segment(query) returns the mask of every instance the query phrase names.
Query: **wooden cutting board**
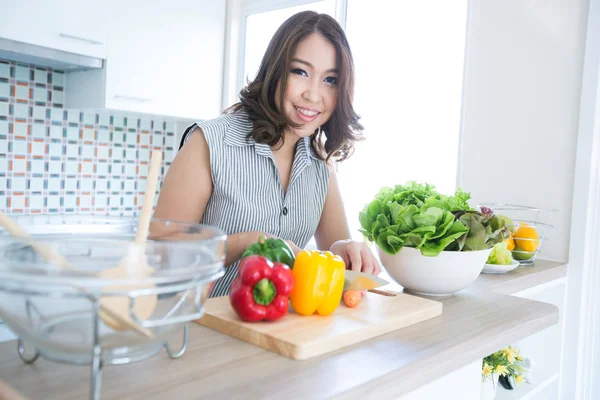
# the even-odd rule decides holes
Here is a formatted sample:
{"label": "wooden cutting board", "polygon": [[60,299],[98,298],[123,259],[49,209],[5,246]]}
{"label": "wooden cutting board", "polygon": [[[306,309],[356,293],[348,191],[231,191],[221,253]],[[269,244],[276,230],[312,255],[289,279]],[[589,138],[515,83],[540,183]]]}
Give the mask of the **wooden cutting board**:
{"label": "wooden cutting board", "polygon": [[227,296],[208,299],[205,303],[206,312],[204,316],[195,322],[207,327],[293,359],[302,360],[320,355],[433,318],[442,314],[442,303],[427,299],[400,293],[395,296],[384,296],[368,292],[357,308],[349,308],[342,303],[331,316],[302,316],[295,314],[291,308],[289,314],[277,321],[252,323],[243,322],[232,309]]}

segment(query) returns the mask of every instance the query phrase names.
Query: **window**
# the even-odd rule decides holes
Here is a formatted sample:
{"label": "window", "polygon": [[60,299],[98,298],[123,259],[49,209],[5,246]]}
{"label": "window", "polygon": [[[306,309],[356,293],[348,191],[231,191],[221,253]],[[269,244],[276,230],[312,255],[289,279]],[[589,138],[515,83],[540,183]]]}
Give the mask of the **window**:
{"label": "window", "polygon": [[365,128],[366,141],[357,144],[355,154],[348,160],[340,164],[338,176],[353,239],[362,240],[358,218],[359,213],[381,188],[415,180],[434,184],[440,192],[449,193],[454,192],[456,183],[464,58],[467,18],[467,0],[454,1],[438,0],[417,1],[401,0],[392,2],[383,0],[347,0],[346,31],[353,54],[356,70],[355,100],[354,106]]}
{"label": "window", "polygon": [[263,12],[251,14],[247,15],[245,26],[244,65],[242,79],[242,84],[240,88],[246,85],[246,78],[252,80],[258,71],[261,61],[269,42],[276,31],[283,22],[290,17],[298,12],[310,10],[335,16],[335,0],[326,0]]}
{"label": "window", "polygon": [[342,6],[346,4],[344,0],[230,0],[227,25],[228,29],[226,40],[225,80],[224,84],[222,109],[226,108],[237,101],[239,92],[247,83],[248,79],[252,80],[256,74],[265,51],[273,35],[279,26],[288,18],[294,14],[302,11],[311,10],[321,13],[325,13],[335,17],[341,15]]}

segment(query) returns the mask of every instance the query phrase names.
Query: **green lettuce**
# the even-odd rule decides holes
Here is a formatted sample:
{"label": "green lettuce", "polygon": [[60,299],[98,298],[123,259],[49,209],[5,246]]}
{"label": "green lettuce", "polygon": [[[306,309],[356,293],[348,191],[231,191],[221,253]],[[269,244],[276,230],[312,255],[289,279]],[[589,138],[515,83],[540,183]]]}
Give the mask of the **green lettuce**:
{"label": "green lettuce", "polygon": [[487,262],[488,264],[509,265],[513,262],[512,252],[507,249],[507,243],[503,242],[494,245],[494,246],[488,258]]}
{"label": "green lettuce", "polygon": [[453,196],[446,196],[436,191],[433,185],[411,181],[404,185],[397,185],[393,188],[386,187],[381,189],[370,203],[359,213],[360,231],[369,241],[374,242],[386,253],[394,255],[404,246],[418,248],[424,256],[436,256],[442,251],[472,251],[490,248],[504,239],[504,221],[494,216],[489,209],[478,211],[469,206],[470,193],[458,189]]}

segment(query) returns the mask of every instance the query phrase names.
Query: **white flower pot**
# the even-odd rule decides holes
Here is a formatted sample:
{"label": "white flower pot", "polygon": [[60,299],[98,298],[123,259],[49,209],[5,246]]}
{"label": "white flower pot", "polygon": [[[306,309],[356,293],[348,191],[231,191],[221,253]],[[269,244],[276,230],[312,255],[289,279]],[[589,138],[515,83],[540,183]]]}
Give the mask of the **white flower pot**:
{"label": "white flower pot", "polygon": [[423,256],[417,248],[403,247],[396,255],[389,255],[376,246],[381,263],[392,278],[407,290],[415,293],[433,296],[443,296],[452,294],[466,288],[477,279],[484,267],[492,249],[460,252],[452,251],[443,251],[436,257]]}
{"label": "white flower pot", "polygon": [[484,380],[481,384],[481,391],[480,400],[491,400],[495,399],[496,393],[497,392],[499,375],[492,373],[491,377]]}

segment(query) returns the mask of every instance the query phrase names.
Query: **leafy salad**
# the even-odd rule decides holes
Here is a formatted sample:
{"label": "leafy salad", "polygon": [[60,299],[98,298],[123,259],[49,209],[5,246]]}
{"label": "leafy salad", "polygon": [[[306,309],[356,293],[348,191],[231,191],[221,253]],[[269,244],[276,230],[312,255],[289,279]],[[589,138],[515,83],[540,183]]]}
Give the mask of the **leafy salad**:
{"label": "leafy salad", "polygon": [[493,248],[488,257],[487,263],[489,264],[504,265],[508,265],[512,264],[513,260],[512,253],[507,247],[506,241],[501,243],[495,244]]}
{"label": "leafy salad", "polygon": [[489,249],[501,242],[508,235],[504,220],[494,215],[492,210],[484,207],[480,210],[475,210],[468,205],[471,194],[459,188],[452,197],[438,193],[433,185],[410,181],[403,185],[398,185],[393,188],[383,187],[372,201],[358,214],[362,229],[358,230],[370,241],[374,242],[385,252],[392,255],[397,253],[405,246],[419,249],[424,256],[436,256],[443,251],[472,251]]}

